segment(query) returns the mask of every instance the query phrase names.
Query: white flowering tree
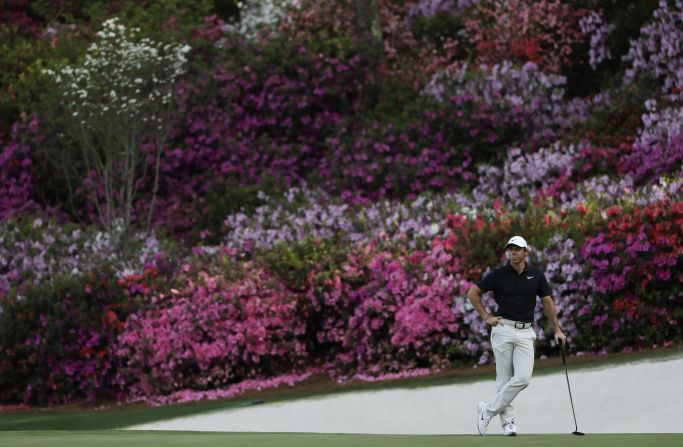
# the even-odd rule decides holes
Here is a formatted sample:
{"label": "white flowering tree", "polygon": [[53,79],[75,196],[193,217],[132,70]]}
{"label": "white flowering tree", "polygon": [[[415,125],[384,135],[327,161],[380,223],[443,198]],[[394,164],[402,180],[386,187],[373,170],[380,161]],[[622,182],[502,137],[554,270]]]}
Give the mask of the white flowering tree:
{"label": "white flowering tree", "polygon": [[236,30],[248,39],[253,40],[258,39],[260,33],[265,30],[273,32],[277,24],[285,18],[285,13],[288,8],[299,8],[302,0],[240,0],[236,4],[240,10],[240,20]]}
{"label": "white flowering tree", "polygon": [[80,63],[45,71],[58,84],[66,113],[66,131],[73,144],[73,148],[65,147],[56,159],[61,168],[78,178],[97,211],[100,221],[122,250],[126,253],[135,200],[146,179],[153,178],[153,189],[146,216],[146,229],[149,230],[158,184],[160,158],[171,120],[174,83],[184,74],[190,46],[158,42],[139,37],[139,29],[126,27],[115,18],[106,21]]}

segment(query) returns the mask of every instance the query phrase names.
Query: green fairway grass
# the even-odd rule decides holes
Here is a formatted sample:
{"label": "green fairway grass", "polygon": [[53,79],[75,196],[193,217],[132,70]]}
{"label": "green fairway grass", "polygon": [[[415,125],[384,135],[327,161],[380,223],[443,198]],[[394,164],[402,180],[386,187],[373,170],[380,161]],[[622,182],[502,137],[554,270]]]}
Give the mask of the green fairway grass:
{"label": "green fairway grass", "polygon": [[0,432],[0,444],[4,447],[18,447],[41,446],[58,447],[115,446],[135,447],[140,446],[247,447],[432,447],[523,446],[527,447],[540,446],[625,447],[663,447],[683,445],[683,434],[612,434],[588,435],[580,437],[569,434],[557,435],[528,435],[512,438],[499,435],[486,437],[462,435],[369,435],[335,434],[231,433],[97,431],[31,431],[29,432]]}

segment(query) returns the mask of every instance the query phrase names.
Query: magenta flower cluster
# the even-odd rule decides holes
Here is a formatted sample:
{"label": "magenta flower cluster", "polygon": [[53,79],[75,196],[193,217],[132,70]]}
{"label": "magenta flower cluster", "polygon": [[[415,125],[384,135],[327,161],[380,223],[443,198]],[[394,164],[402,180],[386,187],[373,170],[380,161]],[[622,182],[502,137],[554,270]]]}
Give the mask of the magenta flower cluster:
{"label": "magenta flower cluster", "polygon": [[481,0],[418,0],[411,5],[409,14],[412,16],[422,16],[431,19],[435,18],[438,14],[455,14],[460,13],[464,10],[477,4]]}
{"label": "magenta flower cluster", "polygon": [[[590,274],[580,288],[594,296],[594,300],[585,303],[581,311],[584,321],[592,325],[596,335],[603,333],[611,336],[607,343],[599,338],[590,342],[594,347],[604,343],[612,348],[629,348],[647,343],[659,342],[667,345],[680,333],[676,321],[680,306],[670,303],[680,295],[680,286],[683,280],[680,274],[681,265],[679,251],[683,242],[683,202],[662,201],[631,211],[623,211],[615,207],[608,209],[608,218],[600,232],[587,237],[579,252],[579,259],[586,267]],[[645,341],[638,338],[638,334],[646,335]]]}
{"label": "magenta flower cluster", "polygon": [[301,365],[307,356],[306,346],[302,341],[305,330],[301,315],[296,312],[296,298],[272,277],[258,269],[253,269],[237,281],[231,282],[220,276],[214,276],[204,273],[197,277],[184,277],[186,285],[182,290],[172,289],[168,292],[152,296],[142,310],[129,318],[114,350],[114,357],[121,359],[123,367],[119,368],[116,381],[133,399],[148,396],[169,395],[185,389],[202,390],[222,388],[247,379],[259,379],[290,371]]}
{"label": "magenta flower cluster", "polygon": [[8,142],[0,142],[0,196],[0,221],[12,216],[25,214],[38,211],[40,207],[35,201],[36,170],[31,143],[38,143],[38,120],[34,117],[29,118],[25,116],[22,122],[15,123],[12,127]]}

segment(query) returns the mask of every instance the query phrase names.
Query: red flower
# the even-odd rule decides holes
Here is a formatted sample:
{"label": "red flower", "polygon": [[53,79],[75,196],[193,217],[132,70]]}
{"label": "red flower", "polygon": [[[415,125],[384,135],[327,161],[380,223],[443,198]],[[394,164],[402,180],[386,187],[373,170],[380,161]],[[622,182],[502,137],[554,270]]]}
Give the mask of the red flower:
{"label": "red flower", "polygon": [[511,50],[512,54],[515,58],[536,63],[540,63],[541,59],[540,54],[541,48],[536,38],[528,38],[526,39],[520,39],[512,41],[511,46]]}

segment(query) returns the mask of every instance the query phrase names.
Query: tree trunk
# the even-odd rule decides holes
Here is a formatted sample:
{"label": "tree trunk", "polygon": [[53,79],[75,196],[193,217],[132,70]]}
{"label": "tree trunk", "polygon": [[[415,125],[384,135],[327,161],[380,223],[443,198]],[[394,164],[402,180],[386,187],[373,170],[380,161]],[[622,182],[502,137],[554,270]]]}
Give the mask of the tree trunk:
{"label": "tree trunk", "polygon": [[363,88],[364,106],[371,109],[375,107],[380,100],[382,93],[382,83],[380,70],[382,66],[384,53],[383,48],[382,31],[380,19],[378,0],[353,0],[356,16],[356,27],[362,61],[368,72],[367,82]]}
{"label": "tree trunk", "polygon": [[379,67],[382,62],[383,54],[382,32],[379,13],[378,0],[353,0],[356,13],[356,27],[359,40],[365,60],[369,66],[375,68]]}

